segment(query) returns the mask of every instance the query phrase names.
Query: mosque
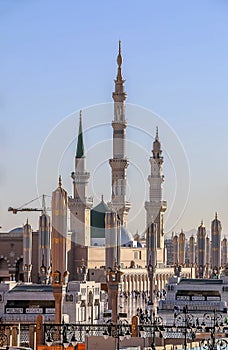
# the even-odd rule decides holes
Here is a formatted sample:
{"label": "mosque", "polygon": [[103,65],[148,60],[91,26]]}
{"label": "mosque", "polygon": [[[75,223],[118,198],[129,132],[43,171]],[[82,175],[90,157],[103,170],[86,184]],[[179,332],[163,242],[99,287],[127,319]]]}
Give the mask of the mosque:
{"label": "mosque", "polygon": [[[212,258],[209,258],[209,248],[203,223],[199,227],[197,237],[197,245],[193,237],[188,242],[183,232],[168,240],[164,240],[164,215],[168,204],[163,200],[162,189],[164,178],[162,167],[163,163],[162,148],[157,127],[155,134],[150,161],[151,171],[148,175],[149,189],[149,197],[145,204],[146,227],[144,237],[133,237],[127,229],[128,217],[131,206],[126,197],[128,160],[126,147],[127,125],[125,110],[125,103],[127,95],[124,88],[125,81],[122,75],[122,65],[121,42],[119,48],[117,58],[117,75],[115,81],[115,88],[112,96],[114,103],[114,117],[111,123],[113,131],[113,156],[109,161],[111,172],[111,196],[110,203],[105,203],[103,198],[97,206],[93,207],[93,203],[88,195],[88,187],[90,176],[86,163],[86,150],[84,146],[82,112],[80,112],[78,137],[75,158],[75,168],[71,175],[73,186],[72,197],[63,189],[61,176],[57,188],[52,195],[52,216],[51,220],[44,207],[39,220],[39,230],[33,232],[28,220],[23,227],[14,229],[7,233],[1,233],[0,264],[0,281],[17,281],[45,284],[49,284],[55,265],[71,281],[87,280],[102,283],[106,280],[106,270],[115,260],[115,265],[119,267],[122,272],[121,282],[123,291],[144,290],[149,290],[149,284],[147,266],[149,265],[148,254],[150,242],[147,238],[148,229],[152,223],[156,223],[156,232],[153,241],[155,245],[153,253],[156,270],[154,277],[154,286],[156,291],[164,288],[170,277],[180,272],[185,277],[208,277],[210,273],[210,266],[219,269],[221,265],[221,247],[221,224],[216,215],[212,230]],[[222,260],[225,267],[227,261],[227,244],[224,240],[222,244]],[[70,228],[67,227],[67,214],[70,210]],[[113,250],[114,245],[119,248]]]}

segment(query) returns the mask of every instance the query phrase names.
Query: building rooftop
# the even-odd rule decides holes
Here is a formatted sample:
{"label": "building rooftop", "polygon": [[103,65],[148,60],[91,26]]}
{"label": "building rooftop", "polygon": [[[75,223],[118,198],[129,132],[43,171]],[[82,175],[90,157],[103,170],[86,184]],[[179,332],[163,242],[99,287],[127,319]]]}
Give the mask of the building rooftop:
{"label": "building rooftop", "polygon": [[199,285],[212,284],[223,284],[223,280],[221,279],[193,279],[185,278],[181,278],[180,282],[177,284],[186,284],[197,285],[201,284]]}
{"label": "building rooftop", "polygon": [[17,284],[15,287],[8,291],[10,292],[7,293],[14,293],[31,292],[48,292],[52,293],[53,292],[52,285],[33,284]]}

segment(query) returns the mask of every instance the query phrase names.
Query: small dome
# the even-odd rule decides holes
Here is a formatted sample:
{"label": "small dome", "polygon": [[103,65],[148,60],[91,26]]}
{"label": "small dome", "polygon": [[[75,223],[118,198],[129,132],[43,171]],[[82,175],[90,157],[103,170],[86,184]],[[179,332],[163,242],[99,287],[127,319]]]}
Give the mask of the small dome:
{"label": "small dome", "polygon": [[125,227],[121,227],[121,245],[126,245],[130,242],[134,240],[132,235]]}
{"label": "small dome", "polygon": [[9,232],[10,235],[19,235],[23,236],[23,228],[22,227],[18,227],[16,228],[15,228],[10,231]]}
{"label": "small dome", "polygon": [[105,213],[110,211],[110,209],[106,203],[102,200],[101,201],[96,207],[94,207],[91,211],[97,212],[104,213]]}
{"label": "small dome", "polygon": [[109,207],[108,206],[103,200],[103,197],[101,201],[96,207],[94,207],[91,211],[91,238],[105,238],[105,214],[110,211]]}

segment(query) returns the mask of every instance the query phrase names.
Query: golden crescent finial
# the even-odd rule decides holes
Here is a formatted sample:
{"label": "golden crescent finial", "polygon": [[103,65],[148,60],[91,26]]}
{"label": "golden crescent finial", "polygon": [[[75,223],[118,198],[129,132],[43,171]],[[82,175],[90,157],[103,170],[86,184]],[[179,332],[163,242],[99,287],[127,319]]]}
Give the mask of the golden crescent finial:
{"label": "golden crescent finial", "polygon": [[156,138],[158,141],[158,126],[156,126]]}
{"label": "golden crescent finial", "polygon": [[119,40],[119,55],[121,55],[121,40]]}

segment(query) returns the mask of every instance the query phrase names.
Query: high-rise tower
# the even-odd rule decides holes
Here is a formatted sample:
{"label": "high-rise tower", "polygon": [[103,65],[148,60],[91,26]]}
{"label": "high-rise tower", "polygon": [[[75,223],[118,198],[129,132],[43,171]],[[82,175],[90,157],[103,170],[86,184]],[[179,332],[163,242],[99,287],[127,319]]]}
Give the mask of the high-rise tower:
{"label": "high-rise tower", "polygon": [[180,265],[179,264],[179,247],[178,236],[176,233],[173,237],[173,264],[176,266]]}
{"label": "high-rise tower", "polygon": [[195,239],[193,235],[189,238],[189,263],[191,267],[195,266]]}
{"label": "high-rise tower", "polygon": [[216,218],[212,221],[211,226],[211,264],[212,269],[216,269],[219,270],[221,266],[221,229],[222,231],[221,223],[218,219],[217,214],[216,212],[215,217]]}
{"label": "high-rise tower", "polygon": [[181,232],[179,235],[179,263],[182,267],[185,266],[185,244],[186,246],[185,241],[185,235],[182,229]]}
{"label": "high-rise tower", "polygon": [[146,217],[146,224],[149,228],[152,222],[157,223],[157,243],[158,255],[158,262],[163,263],[165,258],[164,253],[164,225],[163,218],[166,208],[166,202],[162,200],[162,185],[164,178],[162,171],[163,158],[162,153],[161,146],[158,135],[158,127],[156,130],[156,135],[155,139],[153,143],[152,155],[150,158],[151,169],[151,173],[148,177],[149,185],[149,201],[145,201]]}
{"label": "high-rise tower", "polygon": [[108,161],[110,165],[112,170],[112,195],[111,204],[113,210],[117,211],[118,215],[120,219],[121,225],[126,227],[127,221],[128,213],[131,207],[130,203],[126,201],[126,185],[127,187],[126,174],[127,168],[129,163],[126,156],[126,129],[127,123],[125,117],[125,107],[126,93],[124,90],[124,83],[125,81],[122,76],[121,66],[122,64],[121,47],[121,43],[119,40],[119,50],[117,58],[118,69],[117,76],[115,82],[115,90],[112,95],[114,102],[114,120],[112,121],[113,133],[113,158]]}
{"label": "high-rise tower", "polygon": [[84,146],[82,126],[82,113],[80,112],[79,128],[77,144],[75,160],[75,171],[71,175],[73,182],[73,198],[71,197],[69,198],[70,220],[70,227],[72,234],[72,241],[76,244],[84,246],[90,246],[90,209],[92,205],[92,201],[88,199],[87,195],[90,173],[86,171],[86,159],[84,150]]}
{"label": "high-rise tower", "polygon": [[227,239],[224,235],[224,237],[221,243],[221,266],[224,267],[226,266],[228,260],[227,259]]}
{"label": "high-rise tower", "polygon": [[206,229],[204,225],[203,224],[203,220],[198,228],[197,235],[197,258],[198,276],[199,278],[203,278],[205,275],[206,256]]}
{"label": "high-rise tower", "polygon": [[211,244],[209,236],[207,234],[206,239],[206,250],[205,265],[206,263],[205,272],[205,278],[208,278],[209,276],[210,261],[211,253]]}

